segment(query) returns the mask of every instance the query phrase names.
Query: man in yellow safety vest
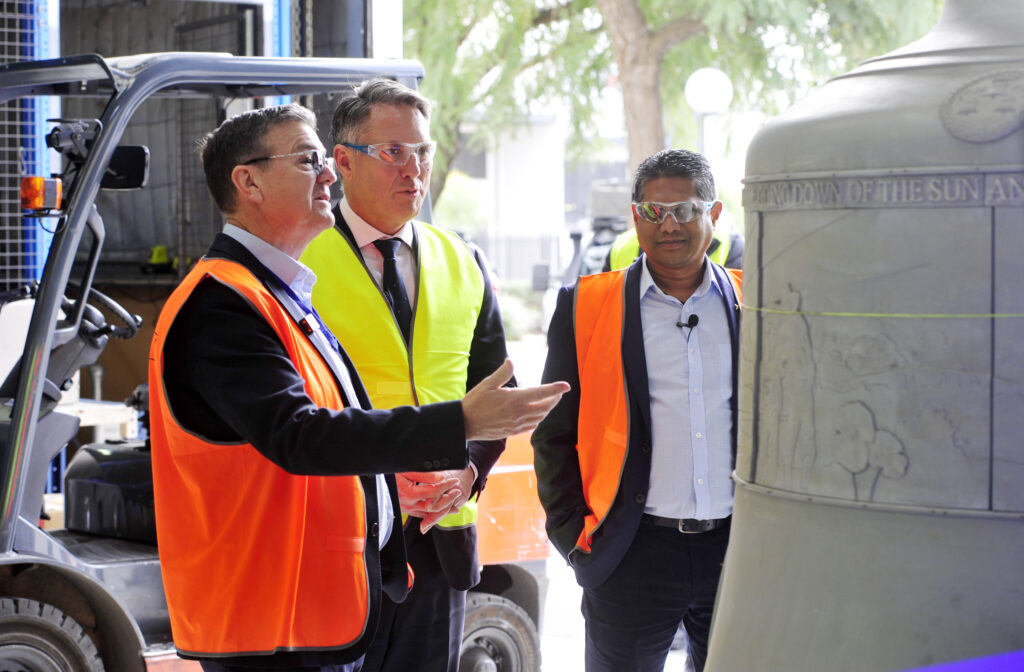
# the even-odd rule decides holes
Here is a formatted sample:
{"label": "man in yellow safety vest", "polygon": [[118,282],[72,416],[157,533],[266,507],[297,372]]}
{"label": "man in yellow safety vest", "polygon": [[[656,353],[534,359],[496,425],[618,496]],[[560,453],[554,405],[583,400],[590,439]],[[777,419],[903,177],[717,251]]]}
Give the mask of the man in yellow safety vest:
{"label": "man in yellow safety vest", "polygon": [[[417,92],[385,78],[366,81],[338,105],[333,120],[334,153],[345,195],[334,209],[335,226],[313,241],[302,258],[320,278],[313,292],[314,304],[351,356],[376,408],[456,399],[507,358],[502,319],[483,258],[456,235],[415,219],[427,194],[436,144],[429,137],[430,103]],[[449,469],[426,460],[420,472],[397,474],[398,494],[406,520],[404,534],[416,584],[402,604],[385,599],[381,622],[363,668],[368,672],[457,672],[465,613],[466,591],[481,580],[476,548],[476,500],[505,445],[502,441],[470,441],[470,462],[467,468]]]}

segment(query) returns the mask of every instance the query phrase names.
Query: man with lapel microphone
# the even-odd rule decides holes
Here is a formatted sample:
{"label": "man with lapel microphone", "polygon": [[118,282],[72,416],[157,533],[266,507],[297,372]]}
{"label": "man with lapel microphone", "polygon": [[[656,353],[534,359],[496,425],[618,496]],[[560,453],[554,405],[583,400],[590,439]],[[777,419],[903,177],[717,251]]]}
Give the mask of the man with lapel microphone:
{"label": "man with lapel microphone", "polygon": [[575,285],[561,288],[548,333],[548,352],[543,381],[566,380],[572,387],[532,434],[540,498],[547,515],[546,528],[551,541],[572,567],[583,590],[582,609],[586,624],[586,672],[661,671],[680,622],[689,636],[689,655],[696,670],[703,671],[715,594],[728,541],[733,495],[731,476],[736,450],[736,376],[739,330],[740,272],[725,269],[706,257],[723,204],[717,200],[711,168],[702,155],[670,148],[648,158],[638,167],[633,188],[633,220],[643,254],[626,269],[581,277]]}

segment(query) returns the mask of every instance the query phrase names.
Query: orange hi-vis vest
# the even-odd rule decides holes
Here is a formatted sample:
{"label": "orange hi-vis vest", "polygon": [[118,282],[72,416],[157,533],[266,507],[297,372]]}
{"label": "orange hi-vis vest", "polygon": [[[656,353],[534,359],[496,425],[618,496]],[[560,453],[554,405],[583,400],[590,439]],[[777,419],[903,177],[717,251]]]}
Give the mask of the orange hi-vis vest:
{"label": "orange hi-vis vest", "polygon": [[344,649],[358,641],[369,624],[369,582],[364,554],[367,536],[363,489],[357,476],[302,476],[288,473],[258,452],[251,444],[215,444],[180,427],[169,405],[163,381],[165,339],[177,314],[199,281],[209,277],[237,291],[273,328],[305,382],[305,391],[316,405],[341,410],[343,399],[329,367],[286,310],[249,270],[233,261],[202,259],[169,298],[156,325],[149,361],[152,461],[158,542],[164,584],[175,645],[182,654],[198,657],[267,654],[284,651]]}
{"label": "orange hi-vis vest", "polygon": [[[625,463],[630,431],[630,416],[622,353],[622,333],[625,328],[624,319],[626,268],[614,271],[580,277],[575,295],[574,322],[580,393],[577,438],[577,451],[585,500],[590,510],[576,544],[576,549],[589,554],[593,536],[607,516],[618,492]],[[740,301],[742,270],[725,269]]]}

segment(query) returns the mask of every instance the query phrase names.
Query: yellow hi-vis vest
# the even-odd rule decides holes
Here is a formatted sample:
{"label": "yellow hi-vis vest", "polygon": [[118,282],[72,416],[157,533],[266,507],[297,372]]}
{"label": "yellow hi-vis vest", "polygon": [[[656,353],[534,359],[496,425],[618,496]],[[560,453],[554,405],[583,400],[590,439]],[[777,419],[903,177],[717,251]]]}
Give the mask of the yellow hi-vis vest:
{"label": "yellow hi-vis vest", "polygon": [[[616,270],[628,267],[640,253],[640,248],[635,228],[630,228],[617,236],[612,245],[610,253],[610,270]],[[720,243],[714,251],[708,255],[709,259],[723,266],[728,257],[731,248],[730,227],[724,225],[714,227],[713,237]]]}
{"label": "yellow hi-vis vest", "polygon": [[[415,222],[417,234],[417,269],[445,269],[436,273],[419,271],[411,332],[412,347],[410,352],[385,298],[366,267],[359,251],[337,227],[324,232],[312,241],[300,259],[318,275],[312,294],[314,307],[351,357],[375,408],[387,409],[402,405],[416,405],[461,399],[466,393],[469,353],[485,290],[479,266],[469,249],[457,236],[421,222]],[[446,530],[474,525],[477,517],[475,497],[458,511],[443,518],[437,526]]]}

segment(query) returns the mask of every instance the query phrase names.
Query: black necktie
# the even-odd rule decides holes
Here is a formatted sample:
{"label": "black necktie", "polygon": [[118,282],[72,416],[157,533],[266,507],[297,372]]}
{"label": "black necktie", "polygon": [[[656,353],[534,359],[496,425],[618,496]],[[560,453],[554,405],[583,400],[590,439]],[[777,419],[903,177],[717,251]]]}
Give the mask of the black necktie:
{"label": "black necktie", "polygon": [[396,253],[402,241],[396,238],[377,239],[373,243],[383,256],[383,272],[382,289],[390,304],[394,315],[403,335],[405,342],[409,344],[412,312],[406,288],[398,271]]}

